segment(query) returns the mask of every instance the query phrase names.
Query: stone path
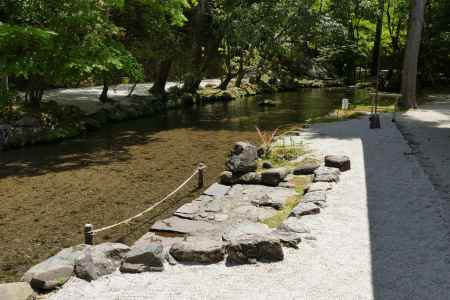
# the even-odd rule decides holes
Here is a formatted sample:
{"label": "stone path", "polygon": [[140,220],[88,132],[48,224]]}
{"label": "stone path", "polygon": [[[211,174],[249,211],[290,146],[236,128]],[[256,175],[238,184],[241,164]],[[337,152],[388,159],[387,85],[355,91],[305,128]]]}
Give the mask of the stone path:
{"label": "stone path", "polygon": [[229,268],[222,263],[205,266],[191,266],[181,265],[169,266],[161,273],[124,274],[116,273],[90,283],[73,278],[61,291],[49,298],[53,300],[98,299],[253,299],[339,299],[447,299],[450,292],[450,251],[447,238],[448,232],[441,219],[440,197],[414,157],[409,154],[411,150],[393,123],[383,117],[383,130],[369,130],[366,119],[314,126],[304,136],[310,147],[324,155],[333,154],[346,155],[351,158],[352,170],[341,175],[341,180],[327,195],[327,207],[318,215],[303,216],[301,220],[314,232],[315,238],[301,242],[299,250],[285,248],[285,259],[280,263],[248,265]]}

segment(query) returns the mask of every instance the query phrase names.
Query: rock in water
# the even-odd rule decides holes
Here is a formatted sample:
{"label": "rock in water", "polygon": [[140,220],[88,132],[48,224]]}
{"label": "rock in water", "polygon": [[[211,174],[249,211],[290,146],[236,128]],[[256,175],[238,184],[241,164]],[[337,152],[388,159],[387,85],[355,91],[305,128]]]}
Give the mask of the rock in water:
{"label": "rock in water", "polygon": [[263,185],[272,186],[278,186],[281,181],[289,174],[289,169],[285,168],[281,167],[283,168],[278,168],[266,170],[261,173],[261,182]]}
{"label": "rock in water", "polygon": [[255,234],[253,235],[248,235],[235,239],[231,240],[227,247],[227,251],[228,255],[227,259],[227,263],[232,265],[241,264],[249,264],[257,262],[255,261],[266,262],[274,262],[284,260],[284,255],[280,240],[270,235],[259,235]]}
{"label": "rock in water", "polygon": [[83,252],[87,245],[79,245],[74,247],[68,248],[62,250],[54,256],[30,268],[24,275],[22,279],[30,283],[31,287],[36,290],[51,290],[64,284],[74,273],[74,269],[75,261],[83,255]]}
{"label": "rock in water", "polygon": [[308,164],[294,168],[293,173],[295,175],[310,175],[314,174],[314,171],[318,169],[320,166],[319,164],[315,164],[311,163],[312,164]]}
{"label": "rock in water", "polygon": [[219,241],[215,241],[207,239],[200,239],[196,238],[184,242],[180,242],[173,244],[170,250],[170,254],[178,261],[188,263],[210,264],[217,263],[223,260],[225,255],[223,245],[223,243]]}
{"label": "rock in water", "polygon": [[107,275],[112,273],[120,267],[121,260],[130,249],[127,245],[116,243],[106,243],[86,248],[81,256],[75,262],[75,268],[74,270],[77,277],[89,281],[95,280],[102,276]]}
{"label": "rock in water", "polygon": [[226,167],[228,171],[232,172],[233,174],[237,174],[241,175],[246,173],[253,172],[257,170],[257,162],[258,156],[257,151],[257,147],[249,143],[245,142],[239,142],[235,144],[235,145],[226,163]]}
{"label": "rock in water", "polygon": [[119,270],[123,273],[132,273],[153,272],[164,271],[164,253],[163,244],[156,242],[151,243],[134,247],[127,253]]}
{"label": "rock in water", "polygon": [[325,157],[325,166],[328,167],[338,168],[342,173],[351,169],[351,165],[350,158],[346,156],[342,156],[330,155]]}

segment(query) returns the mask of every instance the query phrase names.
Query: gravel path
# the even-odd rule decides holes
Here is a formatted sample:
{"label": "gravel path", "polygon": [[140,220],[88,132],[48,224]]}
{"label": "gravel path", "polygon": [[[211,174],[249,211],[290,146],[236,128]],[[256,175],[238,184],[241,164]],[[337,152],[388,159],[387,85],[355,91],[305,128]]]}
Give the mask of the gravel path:
{"label": "gravel path", "polygon": [[341,176],[341,182],[328,194],[329,206],[319,215],[306,218],[317,240],[303,242],[299,250],[285,249],[286,258],[282,263],[227,267],[222,264],[207,266],[168,266],[164,273],[147,273],[136,275],[113,274],[90,284],[74,278],[60,291],[51,300],[100,299],[383,299],[447,299],[450,292],[450,263],[446,229],[440,217],[440,199],[413,155],[408,155],[411,150],[393,123],[383,118],[383,130],[368,130],[368,121],[364,119],[314,126],[306,137],[311,148],[322,154],[343,154],[351,156],[353,169]]}

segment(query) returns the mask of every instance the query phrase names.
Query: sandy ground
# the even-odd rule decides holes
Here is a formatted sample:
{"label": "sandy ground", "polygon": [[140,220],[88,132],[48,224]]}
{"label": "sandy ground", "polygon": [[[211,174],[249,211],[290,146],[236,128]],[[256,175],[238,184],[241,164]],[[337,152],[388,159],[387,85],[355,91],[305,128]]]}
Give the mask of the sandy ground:
{"label": "sandy ground", "polygon": [[166,272],[131,275],[113,274],[91,283],[73,279],[61,290],[50,298],[54,300],[101,299],[309,299],[447,299],[450,292],[450,262],[447,236],[448,232],[441,219],[441,199],[413,155],[409,155],[411,150],[394,124],[383,118],[383,130],[369,130],[366,119],[314,126],[306,137],[312,149],[323,154],[346,154],[352,158],[352,170],[341,176],[341,181],[328,195],[329,207],[319,215],[306,218],[317,240],[303,243],[299,250],[285,249],[286,258],[282,263],[231,267],[220,264],[208,266],[167,266]]}
{"label": "sandy ground", "polygon": [[[47,91],[44,96],[44,100],[51,100],[63,105],[73,105],[77,106],[85,112],[89,114],[94,113],[98,110],[103,107],[103,106],[98,99],[102,92],[103,86],[93,86],[95,87],[80,88],[58,89]],[[128,100],[127,97],[133,85],[131,84],[121,84],[119,85],[111,86],[108,92],[108,97],[125,104]],[[149,95],[149,90],[153,84],[151,83],[142,83],[137,85],[132,95],[141,96],[145,96]],[[208,85],[214,85],[216,86],[220,84],[220,79],[206,79],[201,82],[201,87],[204,87]],[[181,83],[172,82],[168,82],[166,86],[166,91],[175,86],[181,86]]]}

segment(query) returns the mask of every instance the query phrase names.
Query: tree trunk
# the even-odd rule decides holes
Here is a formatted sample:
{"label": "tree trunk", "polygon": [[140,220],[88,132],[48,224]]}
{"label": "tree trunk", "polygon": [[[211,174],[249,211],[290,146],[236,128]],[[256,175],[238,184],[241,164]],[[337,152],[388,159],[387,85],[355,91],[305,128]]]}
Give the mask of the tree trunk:
{"label": "tree trunk", "polygon": [[379,4],[378,15],[377,20],[375,37],[373,51],[371,70],[371,76],[376,76],[378,71],[379,58],[381,46],[381,41],[383,24],[384,6],[384,0],[379,0]]}
{"label": "tree trunk", "polygon": [[243,78],[245,74],[244,67],[244,54],[241,54],[240,60],[239,62],[239,66],[238,73],[235,85],[235,87],[241,88],[240,87],[242,83]]}
{"label": "tree trunk", "polygon": [[424,22],[424,16],[425,0],[410,0],[410,13],[408,33],[406,48],[404,58],[402,76],[402,85],[401,89],[402,99],[402,105],[408,108],[417,108],[416,90],[417,76],[417,67],[420,48],[422,31]]}
{"label": "tree trunk", "polygon": [[156,79],[154,84],[150,90],[151,93],[158,95],[165,95],[165,88],[170,72],[172,65],[172,61],[171,59],[167,59],[165,60],[164,60],[160,63],[158,75]]}
{"label": "tree trunk", "polygon": [[103,84],[103,89],[101,94],[99,98],[99,100],[103,103],[109,102],[108,101],[108,93],[109,87],[107,81],[105,80]]}
{"label": "tree trunk", "polygon": [[226,90],[230,82],[233,78],[234,77],[233,74],[229,73],[228,73],[224,79],[222,81],[219,87],[219,89],[224,90]]}

